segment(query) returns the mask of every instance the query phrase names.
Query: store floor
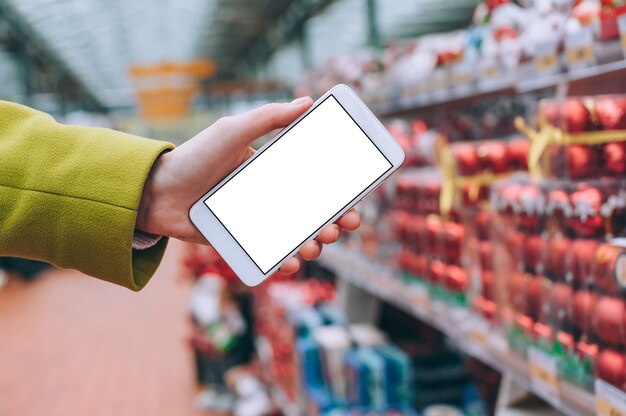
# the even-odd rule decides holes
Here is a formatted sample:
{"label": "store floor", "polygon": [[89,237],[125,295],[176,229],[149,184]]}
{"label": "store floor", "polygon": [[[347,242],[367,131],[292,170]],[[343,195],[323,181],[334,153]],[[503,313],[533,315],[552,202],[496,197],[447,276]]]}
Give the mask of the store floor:
{"label": "store floor", "polygon": [[197,392],[190,352],[185,343],[187,331],[186,309],[189,285],[179,279],[177,260],[181,245],[170,244],[165,260],[151,282],[142,292],[136,293],[69,271],[51,271],[35,282],[28,283],[12,280],[6,288],[0,291],[0,415],[46,415],[50,416],[97,415],[207,415],[194,410],[194,397]]}

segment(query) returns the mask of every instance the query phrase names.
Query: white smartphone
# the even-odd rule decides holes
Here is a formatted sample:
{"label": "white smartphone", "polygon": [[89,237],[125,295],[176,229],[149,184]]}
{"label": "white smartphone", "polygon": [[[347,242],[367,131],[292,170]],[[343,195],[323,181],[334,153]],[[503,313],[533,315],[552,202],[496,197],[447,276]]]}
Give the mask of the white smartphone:
{"label": "white smartphone", "polygon": [[317,236],[324,226],[334,222],[398,169],[404,160],[404,152],[383,126],[351,89],[344,85],[337,85],[316,101],[310,109],[282,131],[193,205],[190,211],[190,219],[245,284],[252,286],[258,285],[280,267],[283,261],[296,253],[301,245]]}

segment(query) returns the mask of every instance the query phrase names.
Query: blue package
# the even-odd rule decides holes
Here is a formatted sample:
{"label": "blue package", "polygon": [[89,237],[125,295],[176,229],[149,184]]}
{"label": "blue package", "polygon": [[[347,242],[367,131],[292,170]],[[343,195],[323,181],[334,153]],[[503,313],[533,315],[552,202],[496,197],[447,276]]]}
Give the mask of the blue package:
{"label": "blue package", "polygon": [[412,376],[411,371],[411,361],[407,354],[395,347],[390,345],[375,347],[374,351],[381,356],[384,362],[385,380],[385,389],[386,403],[392,406],[399,406],[397,407],[407,406],[410,402]]}
{"label": "blue package", "polygon": [[312,338],[303,338],[298,340],[297,340],[295,345],[298,359],[302,382],[305,388],[317,388],[324,385],[323,377],[320,358],[320,350],[318,345]]}

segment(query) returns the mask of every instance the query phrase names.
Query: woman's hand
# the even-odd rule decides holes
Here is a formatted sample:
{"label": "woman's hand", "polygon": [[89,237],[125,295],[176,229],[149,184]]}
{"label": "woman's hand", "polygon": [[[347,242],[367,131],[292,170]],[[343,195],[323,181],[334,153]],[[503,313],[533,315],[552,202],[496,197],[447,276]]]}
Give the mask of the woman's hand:
{"label": "woman's hand", "polygon": [[[206,240],[190,221],[188,212],[192,205],[210,189],[252,155],[254,151],[250,146],[253,141],[277,129],[283,128],[295,120],[313,104],[309,97],[303,97],[290,103],[268,104],[241,115],[222,118],[190,140],[174,150],[159,157],[154,166],[144,188],[138,212],[136,228],[144,232],[168,236],[193,243],[208,244]],[[336,223],[324,228],[315,239],[302,246],[299,252],[304,260],[312,260],[320,255],[323,244],[329,244],[338,240],[342,229],[353,230],[359,227],[360,217],[354,209],[342,216]],[[297,258],[290,258],[283,263],[280,270],[284,273],[293,273],[301,267]],[[290,193],[286,189],[285,196]]]}

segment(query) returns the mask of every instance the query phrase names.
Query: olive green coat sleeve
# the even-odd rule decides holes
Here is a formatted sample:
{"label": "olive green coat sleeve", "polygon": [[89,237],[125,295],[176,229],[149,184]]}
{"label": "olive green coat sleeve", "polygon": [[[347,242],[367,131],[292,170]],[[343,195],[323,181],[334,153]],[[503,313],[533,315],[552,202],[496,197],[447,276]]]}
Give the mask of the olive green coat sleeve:
{"label": "olive green coat sleeve", "polygon": [[59,267],[75,269],[95,277],[135,290],[141,289],[153,274],[161,260],[167,241],[164,237],[157,245],[145,250],[132,250],[132,243],[137,211],[143,187],[155,159],[163,152],[174,147],[168,143],[150,140],[106,129],[80,127],[57,124],[50,116],[16,104],[0,101],[0,256],[13,256],[47,261]]}

